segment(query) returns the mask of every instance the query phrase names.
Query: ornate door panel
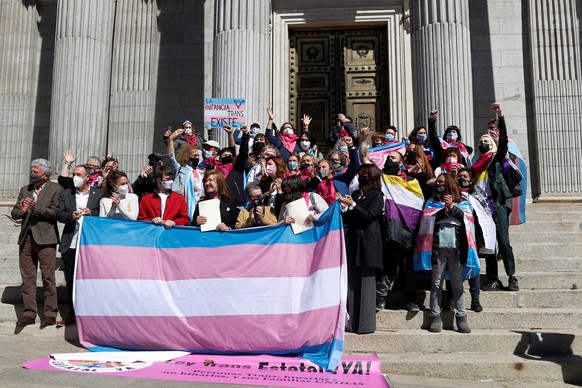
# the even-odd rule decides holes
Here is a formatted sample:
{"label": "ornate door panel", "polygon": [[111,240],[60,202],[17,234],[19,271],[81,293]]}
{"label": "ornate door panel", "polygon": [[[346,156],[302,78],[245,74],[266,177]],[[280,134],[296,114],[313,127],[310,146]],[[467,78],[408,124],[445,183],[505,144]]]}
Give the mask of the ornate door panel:
{"label": "ornate door panel", "polygon": [[337,113],[343,113],[352,116],[359,128],[366,126],[378,128],[388,122],[387,110],[382,110],[382,101],[388,99],[386,77],[381,73],[387,71],[386,60],[387,50],[385,31],[378,30],[316,31],[302,31],[290,32],[290,59],[291,63],[290,86],[290,117],[296,127],[301,125],[302,114],[308,114],[313,118],[311,126],[318,142],[324,142],[330,130],[335,126]]}

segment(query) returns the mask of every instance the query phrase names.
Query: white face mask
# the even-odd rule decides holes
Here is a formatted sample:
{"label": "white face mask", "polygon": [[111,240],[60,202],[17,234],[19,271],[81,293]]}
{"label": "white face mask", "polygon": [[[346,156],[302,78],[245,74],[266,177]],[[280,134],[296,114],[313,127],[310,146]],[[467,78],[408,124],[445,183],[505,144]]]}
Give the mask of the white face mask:
{"label": "white face mask", "polygon": [[79,188],[83,186],[84,182],[84,178],[78,176],[74,176],[73,179],[73,183],[75,188]]}
{"label": "white face mask", "polygon": [[166,180],[161,182],[163,187],[167,190],[171,190],[173,185],[174,180]]}
{"label": "white face mask", "polygon": [[128,194],[129,188],[127,184],[123,184],[125,185],[118,186],[117,191],[120,194],[118,195],[124,196]]}
{"label": "white face mask", "polygon": [[455,163],[457,162],[457,158],[455,157],[448,157],[446,160],[446,162],[451,163]]}
{"label": "white face mask", "polygon": [[204,150],[203,153],[204,159],[207,159],[213,156],[213,155],[212,151],[208,150]]}
{"label": "white face mask", "polygon": [[259,133],[260,133],[260,128],[258,127],[252,127],[250,130],[250,134],[254,136],[255,135]]}
{"label": "white face mask", "polygon": [[292,134],[294,133],[293,129],[289,128],[287,128],[283,130],[283,133],[286,134]]}
{"label": "white face mask", "polygon": [[188,129],[185,129],[184,133],[189,136],[191,136],[193,132],[191,128],[186,128]]}
{"label": "white face mask", "polygon": [[311,144],[310,141],[301,141],[300,144],[301,148],[305,151],[309,149]]}

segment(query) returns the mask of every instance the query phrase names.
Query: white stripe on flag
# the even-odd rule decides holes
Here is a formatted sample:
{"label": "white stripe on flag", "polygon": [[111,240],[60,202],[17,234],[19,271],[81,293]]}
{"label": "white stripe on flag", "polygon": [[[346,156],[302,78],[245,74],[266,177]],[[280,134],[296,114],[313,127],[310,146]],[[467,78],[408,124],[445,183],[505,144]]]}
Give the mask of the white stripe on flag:
{"label": "white stripe on flag", "polygon": [[340,267],[317,271],[308,278],[221,278],[173,281],[128,279],[80,279],[75,281],[75,308],[77,316],[209,316],[296,314],[307,311],[339,305],[342,299],[340,287]]}

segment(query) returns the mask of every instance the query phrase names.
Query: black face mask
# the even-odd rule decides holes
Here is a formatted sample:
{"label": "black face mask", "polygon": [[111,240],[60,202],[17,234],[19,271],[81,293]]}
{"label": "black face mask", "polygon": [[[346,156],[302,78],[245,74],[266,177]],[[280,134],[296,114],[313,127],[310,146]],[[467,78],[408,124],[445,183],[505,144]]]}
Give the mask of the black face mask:
{"label": "black face mask", "polygon": [[195,158],[191,158],[188,160],[188,164],[193,168],[196,168],[199,163],[199,158],[197,157]]}
{"label": "black face mask", "polygon": [[221,163],[224,165],[231,164],[233,161],[233,157],[231,156],[228,156],[221,158]]}
{"label": "black face mask", "polygon": [[302,164],[300,169],[303,170],[312,169],[313,166],[309,164],[305,163],[303,164]]}
{"label": "black face mask", "polygon": [[366,177],[358,177],[358,182],[360,189],[361,189],[369,183],[369,179]]}
{"label": "black face mask", "polygon": [[414,151],[410,150],[406,152],[406,160],[410,162],[412,162],[416,160],[416,153]]}
{"label": "black face mask", "polygon": [[442,195],[446,190],[446,189],[445,185],[439,184],[438,183],[435,187],[435,189],[437,193]]}
{"label": "black face mask", "polygon": [[388,175],[398,175],[401,170],[399,164],[399,163],[393,161],[389,158],[387,158],[384,165],[383,172],[387,174]]}
{"label": "black face mask", "polygon": [[253,145],[253,149],[256,151],[260,151],[264,148],[265,144],[264,142],[254,142]]}
{"label": "black face mask", "polygon": [[491,146],[489,144],[485,143],[480,143],[478,147],[479,151],[484,154],[485,153],[486,153],[490,150]]}

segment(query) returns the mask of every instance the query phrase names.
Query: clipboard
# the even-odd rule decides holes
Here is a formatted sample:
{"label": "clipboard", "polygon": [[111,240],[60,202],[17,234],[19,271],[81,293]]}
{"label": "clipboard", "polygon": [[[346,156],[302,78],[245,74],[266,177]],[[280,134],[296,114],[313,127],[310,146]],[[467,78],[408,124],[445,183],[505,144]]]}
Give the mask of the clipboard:
{"label": "clipboard", "polygon": [[313,223],[308,224],[310,225],[305,225],[305,219],[311,214],[307,206],[305,199],[302,197],[286,205],[287,215],[292,217],[296,220],[291,225],[294,234],[298,234],[313,228],[314,227]]}
{"label": "clipboard", "polygon": [[216,227],[221,223],[220,204],[220,199],[211,199],[207,200],[198,202],[199,215],[207,218],[207,223],[200,225],[201,232],[216,230]]}

